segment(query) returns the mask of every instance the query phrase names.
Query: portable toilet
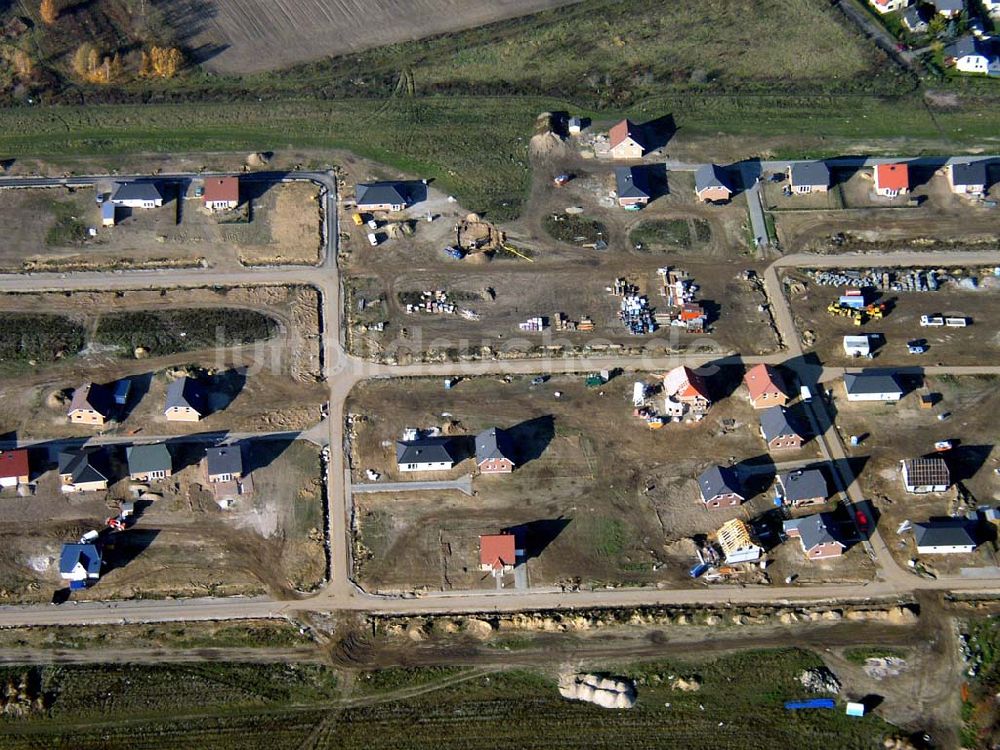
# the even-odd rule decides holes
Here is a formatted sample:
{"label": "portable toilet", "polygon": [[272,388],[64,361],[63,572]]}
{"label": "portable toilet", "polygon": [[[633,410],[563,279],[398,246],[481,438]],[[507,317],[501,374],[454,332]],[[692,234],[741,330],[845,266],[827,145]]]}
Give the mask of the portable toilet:
{"label": "portable toilet", "polygon": [[863,703],[851,702],[846,703],[846,715],[854,717],[863,717],[865,714],[865,707]]}
{"label": "portable toilet", "polygon": [[636,408],[642,406],[645,400],[647,387],[645,383],[641,382],[635,382],[633,388],[633,404]]}

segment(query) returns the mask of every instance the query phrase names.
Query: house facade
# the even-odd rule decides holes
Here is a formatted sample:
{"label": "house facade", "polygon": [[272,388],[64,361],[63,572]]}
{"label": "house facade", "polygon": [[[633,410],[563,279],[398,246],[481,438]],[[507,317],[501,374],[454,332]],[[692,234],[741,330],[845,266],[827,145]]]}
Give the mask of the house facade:
{"label": "house facade", "polygon": [[206,475],[209,483],[225,483],[239,481],[243,476],[242,451],[238,444],[215,446],[206,449]]}
{"label": "house facade", "polygon": [[745,500],[737,472],[734,468],[715,465],[708,468],[700,475],[698,481],[701,501],[706,508],[714,509],[739,506]]}
{"label": "house facade", "polygon": [[799,540],[804,553],[808,559],[814,560],[826,559],[841,556],[847,547],[839,538],[835,522],[829,514],[821,513],[794,519],[790,519],[783,522],[783,530],[787,537]]}
{"label": "house facade", "polygon": [[70,423],[102,426],[112,417],[113,394],[107,387],[94,383],[89,383],[83,385],[75,390],[67,413]]}
{"label": "house facade", "polygon": [[28,449],[15,449],[13,450],[0,451],[0,488],[16,488],[20,485],[27,485],[30,480],[29,458]]}
{"label": "house facade", "polygon": [[396,441],[397,469],[402,472],[429,471],[444,471],[452,469],[456,462],[453,441],[447,437],[428,437],[407,441]]}
{"label": "house facade", "polygon": [[952,192],[961,195],[980,195],[986,192],[988,179],[986,161],[970,161],[968,162],[957,162],[950,164],[946,167],[946,176]]}
{"label": "house facade", "polygon": [[615,172],[616,187],[618,204],[622,207],[635,206],[645,206],[651,200],[644,170],[640,168],[624,167],[616,167]]}
{"label": "house facade", "polygon": [[399,182],[376,182],[374,183],[360,183],[356,185],[355,193],[356,197],[356,205],[359,210],[376,211],[403,211],[409,204],[404,188]]}
{"label": "house facade", "polygon": [[909,0],[869,0],[873,8],[880,13],[884,14],[901,10],[905,8],[909,5]]}
{"label": "house facade", "polygon": [[691,369],[685,366],[680,366],[670,371],[664,378],[663,389],[666,399],[688,405],[693,411],[706,411],[712,403],[705,379]]}
{"label": "house facade", "polygon": [[904,162],[894,164],[879,164],[874,167],[874,188],[877,195],[885,197],[895,197],[906,194],[909,190],[909,174],[908,167]]}
{"label": "house facade", "polygon": [[891,373],[864,372],[856,373],[845,373],[843,377],[848,401],[898,402],[902,397],[903,392],[895,376]]}
{"label": "house facade", "polygon": [[639,159],[645,154],[645,148],[640,130],[637,125],[626,118],[615,125],[609,130],[609,155],[616,159]]}
{"label": "house facade", "polygon": [[133,208],[155,208],[163,205],[163,197],[156,185],[150,182],[128,182],[119,184],[110,199],[112,204]]}
{"label": "house facade", "polygon": [[237,208],[239,204],[239,178],[234,176],[214,177],[205,179],[204,184],[203,204],[205,208],[212,211],[223,210],[229,210]]}
{"label": "house facade", "polygon": [[513,571],[516,566],[518,552],[514,534],[496,534],[479,536],[480,552],[480,570],[497,575]]}
{"label": "house facade", "polygon": [[817,469],[804,469],[778,474],[778,483],[784,503],[793,507],[806,507],[825,503],[829,495],[828,487],[823,473]]}
{"label": "house facade", "polygon": [[915,523],[912,528],[918,554],[970,554],[975,551],[977,544],[968,524],[964,520],[954,519]]}
{"label": "house facade", "polygon": [[703,202],[725,202],[731,199],[733,191],[722,169],[714,164],[705,164],[697,169],[695,175],[695,190],[697,198]]}
{"label": "house facade", "polygon": [[754,409],[764,409],[774,406],[783,406],[788,402],[787,388],[783,378],[778,370],[770,365],[764,364],[758,364],[747,371],[744,377],[744,382],[748,389],[750,402]]}
{"label": "house facade", "polygon": [[945,63],[954,66],[956,70],[964,73],[988,75],[992,72],[1000,74],[1000,61],[992,49],[990,41],[977,39],[973,36],[966,36],[945,47],[943,52]]}
{"label": "house facade", "polygon": [[130,480],[144,482],[161,480],[168,478],[172,475],[172,458],[166,443],[128,446],[126,452]]}
{"label": "house facade", "polygon": [[182,377],[172,381],[168,387],[164,412],[167,421],[195,422],[204,417],[207,412],[207,399],[203,388],[198,382],[188,377]]}
{"label": "house facade", "polygon": [[791,191],[797,194],[806,194],[816,192],[826,193],[830,186],[830,171],[824,162],[795,162],[786,169],[786,173]]}
{"label": "house facade", "polygon": [[484,474],[504,474],[513,472],[515,465],[514,446],[507,432],[499,428],[494,427],[480,432],[476,437],[476,461],[480,472]]}

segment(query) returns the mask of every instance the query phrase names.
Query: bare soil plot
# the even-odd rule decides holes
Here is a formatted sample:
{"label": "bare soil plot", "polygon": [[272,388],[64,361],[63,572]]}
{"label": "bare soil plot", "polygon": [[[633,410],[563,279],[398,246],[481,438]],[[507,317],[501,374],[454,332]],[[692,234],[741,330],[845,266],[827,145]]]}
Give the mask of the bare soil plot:
{"label": "bare soil plot", "polygon": [[[66,403],[56,395],[90,381],[105,384],[127,376],[133,379],[132,395],[115,423],[104,427],[107,434],[177,434],[208,430],[277,431],[305,428],[318,422],[326,393],[319,379],[318,303],[315,290],[309,288],[257,287],[213,290],[140,290],[116,293],[85,292],[0,295],[0,314],[3,310],[22,312],[42,311],[69,316],[91,332],[98,321],[94,311],[135,310],[186,307],[226,308],[237,307],[259,310],[277,319],[282,329],[277,337],[238,347],[212,349],[139,359],[121,356],[89,343],[80,354],[51,361],[5,363],[6,376],[0,389],[0,424],[21,438],[94,435],[96,428],[71,425],[66,421]],[[214,412],[199,423],[166,423],[162,411],[170,371],[179,368],[209,371],[210,403]]]}
{"label": "bare soil plot", "polygon": [[[747,215],[743,205],[707,206],[695,204],[691,174],[670,175],[669,189],[636,215],[607,204],[612,177],[611,166],[579,163],[569,154],[566,162],[539,167],[528,215],[502,228],[512,246],[525,257],[500,251],[490,260],[477,253],[458,261],[442,251],[456,242],[455,225],[466,213],[432,188],[427,203],[418,204],[401,217],[375,216],[382,237],[401,219],[409,219],[412,235],[396,234],[372,248],[365,237],[372,229],[351,222],[349,209],[341,212],[341,227],[345,237],[345,307],[350,322],[347,339],[352,352],[385,361],[487,356],[516,351],[521,356],[572,350],[618,348],[633,352],[702,349],[756,353],[772,352],[778,343],[759,287],[740,278],[743,269],[756,267],[747,253],[743,224]],[[701,286],[699,295],[709,315],[709,334],[686,334],[668,326],[648,336],[631,336],[617,317],[620,300],[606,291],[618,277],[625,277],[649,296],[652,307],[664,308],[660,267],[681,267]],[[551,217],[567,217],[566,207],[579,207],[605,229],[607,250],[584,247],[567,234],[562,242],[551,235]],[[675,246],[645,243],[641,252],[634,249],[633,233],[664,222],[683,224],[691,241]],[[592,320],[593,329],[525,333],[518,326],[529,317],[542,316],[554,321],[561,312],[571,321]],[[405,306],[419,300],[421,292],[446,291],[456,306],[455,314],[407,314]],[[573,164],[576,177],[561,189],[554,187],[547,173],[567,170]],[[364,162],[354,162],[348,170],[350,179],[367,179],[371,171]],[[475,313],[471,320],[461,315],[461,309]]]}
{"label": "bare soil plot", "polygon": [[[176,473],[169,479],[152,485],[152,491],[162,497],[151,502],[138,501],[136,525],[111,539],[105,551],[106,572],[95,587],[74,594],[74,599],[97,599],[270,593],[283,598],[293,595],[293,589],[311,589],[326,576],[322,528],[322,486],[318,448],[302,441],[254,441],[244,446],[244,464],[251,469],[256,491],[250,497],[239,497],[228,510],[222,510],[208,492],[202,464],[205,446],[192,443],[172,443]],[[1,499],[5,514],[0,529],[4,550],[0,564],[3,597],[9,601],[49,601],[54,590],[62,587],[57,566],[62,542],[74,541],[88,529],[100,528],[121,501],[133,499],[127,476],[112,484],[108,492],[63,495],[56,472],[48,469],[39,477],[36,495],[22,498],[7,490]],[[126,473],[124,447],[112,448],[112,467],[119,478]],[[43,448],[32,451],[34,465],[50,469],[54,460]]]}
{"label": "bare soil plot", "polygon": [[[165,198],[163,207],[149,209],[117,207],[115,227],[102,227],[101,208],[95,201],[96,191],[86,188],[11,189],[0,192],[0,217],[11,230],[0,254],[0,269],[6,272],[88,270],[182,266],[238,267],[239,263],[317,263],[320,244],[318,188],[310,183],[284,183],[273,185],[245,183],[240,187],[244,202],[238,211],[213,213],[204,209],[194,193],[194,181],[185,188],[175,183],[161,182],[159,186]],[[98,186],[104,193],[114,189],[113,181]]]}
{"label": "bare soil plot", "polygon": [[409,0],[379,0],[374,4],[345,0],[332,4],[311,0],[284,0],[280,2],[240,2],[236,0],[215,0],[209,4],[181,2],[166,10],[166,19],[195,51],[196,58],[212,71],[231,74],[242,74],[286,67],[301,62],[478,26],[500,20],[566,4],[573,0]]}
{"label": "bare soil plot", "polygon": [[[805,293],[789,297],[800,339],[807,330],[806,339],[816,338],[813,349],[824,363],[832,365],[880,366],[889,365],[914,366],[929,364],[971,365],[1000,363],[1000,285],[987,275],[976,291],[949,284],[935,292],[884,292],[877,301],[888,304],[889,313],[881,320],[872,320],[858,327],[848,318],[831,315],[826,308],[843,293],[843,288],[808,283]],[[842,338],[848,335],[879,335],[873,342],[873,361],[855,359],[845,355]],[[920,316],[925,315],[950,315],[968,318],[972,323],[965,328],[919,326]],[[929,349],[924,355],[908,354],[909,341],[922,341]],[[793,273],[787,276],[800,281],[808,281],[804,275]]]}
{"label": "bare soil plot", "polygon": [[[909,393],[896,405],[847,402],[840,383],[833,388],[837,425],[845,439],[852,434],[864,437],[859,446],[849,449],[850,455],[865,463],[860,479],[865,496],[872,499],[880,515],[879,529],[892,552],[900,563],[917,556],[911,533],[895,534],[899,524],[906,519],[915,522],[948,515],[955,507],[955,488],[943,494],[912,495],[905,492],[899,468],[900,460],[933,454],[935,441],[954,440],[955,448],[943,455],[948,463],[953,482],[959,482],[981,506],[992,506],[1000,499],[1000,479],[994,471],[1000,464],[995,417],[1000,401],[996,378],[983,376],[938,376],[925,378],[923,389],[940,395],[941,399],[933,409],[920,409],[917,392]],[[997,564],[993,542],[986,542],[972,555],[931,555],[921,558],[931,567],[943,573],[957,574],[959,567]],[[941,422],[936,416],[949,411],[951,418]]]}
{"label": "bare soil plot", "polygon": [[[352,425],[351,462],[355,482],[365,482],[368,468],[383,474],[383,481],[446,479],[475,471],[474,459],[466,458],[450,472],[401,473],[396,470],[394,445],[405,427],[440,427],[455,436],[471,435],[491,425],[510,429],[529,458],[511,475],[474,477],[475,497],[442,491],[356,494],[353,499],[358,525],[355,540],[359,574],[366,586],[382,590],[490,588],[496,584],[478,571],[478,536],[510,528],[522,528],[531,542],[527,568],[530,585],[614,583],[690,585],[687,571],[695,561],[692,536],[714,532],[726,519],[755,517],[771,508],[767,474],[748,483],[754,497],[740,508],[709,511],[699,502],[696,477],[710,462],[768,461],[756,418],[741,390],[714,405],[703,422],[687,425],[672,424],[653,432],[630,414],[633,377],[620,376],[599,389],[586,389],[580,377],[557,376],[540,386],[531,386],[529,376],[505,382],[488,378],[465,380],[446,393],[439,380],[369,381],[356,388],[347,405],[348,414],[364,415]],[[726,367],[710,381],[724,393],[735,386],[742,373]],[[821,568],[837,579],[862,576],[850,562]],[[818,456],[812,441],[801,450],[774,459],[812,461]]]}

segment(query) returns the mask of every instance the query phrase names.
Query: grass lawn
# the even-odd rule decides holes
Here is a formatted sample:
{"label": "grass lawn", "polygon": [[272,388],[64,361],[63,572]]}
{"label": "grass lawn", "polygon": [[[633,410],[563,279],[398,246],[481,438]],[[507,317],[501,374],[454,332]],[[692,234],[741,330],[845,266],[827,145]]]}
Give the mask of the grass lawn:
{"label": "grass lawn", "polygon": [[[559,698],[554,675],[530,671],[504,671],[462,679],[461,670],[440,667],[389,670],[385,679],[377,673],[359,673],[353,695],[365,702],[337,706],[337,681],[329,668],[302,665],[246,666],[221,664],[162,667],[33,667],[31,677],[51,695],[49,706],[23,719],[0,722],[0,742],[5,748],[58,747],[89,749],[196,747],[209,749],[265,747],[366,748],[469,748],[489,737],[491,745],[521,748],[640,748],[655,747],[768,749],[777,745],[800,748],[875,748],[896,730],[873,714],[857,720],[839,710],[788,712],[782,707],[785,700],[808,697],[796,678],[803,670],[822,664],[816,654],[792,649],[743,652],[699,663],[646,663],[609,671],[636,680],[639,696],[635,709],[616,712]],[[671,689],[671,675],[697,676],[702,686],[696,693]],[[393,699],[396,690],[410,690],[418,694],[406,700]],[[14,667],[0,676],[17,680],[24,670]]]}
{"label": "grass lawn", "polygon": [[703,244],[711,240],[711,229],[708,223],[701,219],[665,219],[643,221],[634,228],[630,235],[630,240],[633,245],[642,245],[643,251],[666,251],[691,248],[695,244]]}

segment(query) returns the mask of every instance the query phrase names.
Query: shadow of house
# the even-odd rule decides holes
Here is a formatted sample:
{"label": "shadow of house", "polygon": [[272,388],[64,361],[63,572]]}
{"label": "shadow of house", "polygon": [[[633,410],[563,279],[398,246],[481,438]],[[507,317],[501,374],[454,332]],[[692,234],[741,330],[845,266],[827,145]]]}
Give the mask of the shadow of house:
{"label": "shadow of house", "polygon": [[764,492],[774,483],[777,473],[776,465],[770,455],[766,453],[742,461],[733,466],[738,478],[743,496],[748,500]]}
{"label": "shadow of house", "polygon": [[229,407],[242,391],[246,383],[248,367],[236,367],[217,373],[210,378],[207,387],[207,403],[208,411],[205,416],[223,411]]}
{"label": "shadow of house", "polygon": [[544,415],[520,423],[505,430],[514,447],[516,465],[520,467],[541,457],[544,452],[555,436],[554,417],[550,415]]}
{"label": "shadow of house", "polygon": [[119,421],[125,421],[133,413],[135,409],[141,402],[148,392],[153,378],[153,372],[148,372],[127,377],[121,379],[129,381],[130,387],[126,402],[123,406],[119,406]]}
{"label": "shadow of house", "polygon": [[733,191],[733,198],[752,187],[759,177],[763,180],[765,176],[761,161],[758,157],[737,162],[721,167],[723,174],[729,178],[729,186]]}
{"label": "shadow of house", "polygon": [[201,442],[199,434],[168,439],[166,444],[172,458],[172,471],[174,475],[188,467],[198,465],[205,457],[206,446],[224,440],[224,437],[216,438],[214,433],[208,433],[214,437],[210,442]]}
{"label": "shadow of house", "polygon": [[240,441],[242,453],[244,470],[246,474],[268,467],[283,454],[294,441],[295,437],[284,437],[282,438],[275,438],[247,440]]}
{"label": "shadow of house", "polygon": [[640,128],[644,146],[647,153],[665,147],[676,134],[678,130],[673,114],[668,114],[641,124]]}
{"label": "shadow of house", "polygon": [[984,465],[989,457],[994,446],[990,445],[978,445],[960,444],[945,453],[936,453],[928,454],[929,457],[943,457],[949,468],[951,482],[964,482],[972,479]]}
{"label": "shadow of house", "polygon": [[509,533],[515,536],[517,549],[524,550],[524,559],[537,558],[562,532],[569,524],[572,519],[560,517],[555,519],[542,519],[503,529],[503,533]]}
{"label": "shadow of house", "polygon": [[665,164],[661,163],[645,165],[638,168],[643,172],[647,190],[651,201],[656,200],[657,198],[669,195],[669,186],[667,170]]}
{"label": "shadow of house", "polygon": [[131,528],[126,531],[114,534],[104,545],[102,553],[104,567],[103,576],[107,575],[112,571],[124,568],[148,549],[159,535],[159,529],[141,529]]}

